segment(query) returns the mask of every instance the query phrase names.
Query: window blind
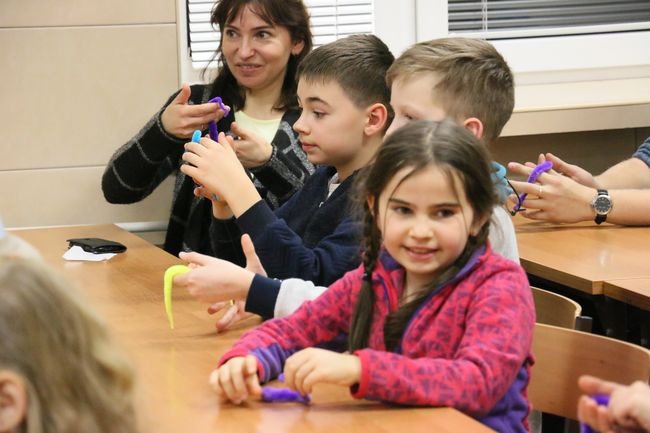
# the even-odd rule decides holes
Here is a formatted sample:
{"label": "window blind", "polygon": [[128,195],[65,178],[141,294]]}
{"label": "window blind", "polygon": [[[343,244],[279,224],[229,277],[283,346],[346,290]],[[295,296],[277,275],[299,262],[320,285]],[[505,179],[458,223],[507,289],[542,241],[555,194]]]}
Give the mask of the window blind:
{"label": "window blind", "polygon": [[646,0],[473,0],[448,0],[448,22],[450,34],[480,37],[488,39],[533,37],[538,36],[556,36],[574,34],[604,33],[650,29],[650,1]]}
{"label": "window blind", "polygon": [[[314,47],[328,43],[342,37],[353,34],[374,32],[374,0],[303,0],[308,9],[312,28]],[[218,29],[213,28],[210,22],[210,16],[215,0],[186,0],[187,4],[188,42],[192,66],[197,69],[216,66],[216,62],[210,63],[217,48],[220,37]]]}

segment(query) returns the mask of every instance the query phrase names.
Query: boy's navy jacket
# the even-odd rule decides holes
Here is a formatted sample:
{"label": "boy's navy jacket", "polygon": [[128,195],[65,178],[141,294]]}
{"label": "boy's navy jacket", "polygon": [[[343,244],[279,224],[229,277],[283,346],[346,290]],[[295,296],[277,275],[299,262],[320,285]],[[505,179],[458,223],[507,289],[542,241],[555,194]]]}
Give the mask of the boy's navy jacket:
{"label": "boy's navy jacket", "polygon": [[[329,285],[360,263],[360,236],[361,224],[350,214],[349,197],[356,172],[347,178],[328,196],[330,179],[336,172],[335,167],[321,166],[306,180],[305,184],[283,205],[273,212],[265,201],[260,200],[236,220],[214,220],[211,232],[218,257],[245,265],[240,246],[241,233],[249,233],[253,242],[258,256],[269,277],[278,279],[297,278],[311,281],[318,285]],[[247,310],[268,317],[272,317],[278,290],[271,293],[249,291]]]}

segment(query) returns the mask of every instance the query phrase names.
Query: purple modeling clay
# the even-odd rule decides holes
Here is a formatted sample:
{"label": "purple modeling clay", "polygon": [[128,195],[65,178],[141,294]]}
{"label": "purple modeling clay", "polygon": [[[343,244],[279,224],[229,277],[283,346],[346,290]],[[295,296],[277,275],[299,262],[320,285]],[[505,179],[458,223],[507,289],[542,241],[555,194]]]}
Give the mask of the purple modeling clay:
{"label": "purple modeling clay", "polygon": [[[596,394],[590,397],[595,400],[597,404],[601,406],[605,406],[608,405],[609,401],[609,396],[607,395],[600,394]],[[596,433],[591,427],[586,424],[581,422],[580,425],[580,432],[583,433]]]}
{"label": "purple modeling clay", "polygon": [[271,386],[263,386],[262,389],[262,395],[261,397],[263,401],[272,402],[297,402],[305,404],[309,404],[311,400],[309,396],[303,396],[296,391],[288,389],[269,387]]}
{"label": "purple modeling clay", "polygon": [[[553,165],[551,161],[545,161],[545,162],[538,164],[532,171],[529,176],[527,180],[528,183],[534,183],[539,177],[543,173],[551,169]],[[519,195],[517,204],[514,207],[512,211],[513,215],[520,210],[521,206],[527,195],[527,193],[523,193]]]}
{"label": "purple modeling clay", "polygon": [[[209,129],[209,134],[211,139],[217,142],[218,138],[218,132],[217,125],[215,121],[211,121],[208,123]],[[224,117],[229,114],[229,109],[223,103],[221,98],[218,96],[207,101],[210,103],[217,103],[219,107],[224,111]]]}
{"label": "purple modeling clay", "polygon": [[[299,402],[305,404],[309,404],[311,401],[310,395],[304,396],[298,392],[293,390],[273,387],[269,386],[264,386],[262,389],[262,400],[268,402]],[[284,382],[284,374],[280,374],[278,377],[278,381]]]}

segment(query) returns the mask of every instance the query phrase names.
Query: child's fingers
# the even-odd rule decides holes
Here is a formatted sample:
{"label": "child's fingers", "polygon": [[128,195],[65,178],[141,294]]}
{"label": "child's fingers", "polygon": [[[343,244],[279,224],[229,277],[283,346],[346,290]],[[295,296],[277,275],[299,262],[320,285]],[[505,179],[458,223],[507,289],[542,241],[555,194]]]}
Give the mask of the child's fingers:
{"label": "child's fingers", "polygon": [[208,381],[209,384],[216,393],[221,397],[223,397],[224,393],[219,381],[219,369],[216,369],[211,372]]}
{"label": "child's fingers", "polygon": [[241,403],[246,397],[246,390],[244,382],[242,369],[243,363],[243,358],[233,358],[225,364],[219,369],[219,383],[225,396],[234,403],[237,404]]}
{"label": "child's fingers", "polygon": [[595,394],[604,394],[608,395],[620,387],[617,383],[603,380],[593,376],[587,375],[583,375],[579,377],[578,382],[579,388],[585,393],[590,395]]}
{"label": "child's fingers", "polygon": [[257,364],[257,359],[253,356],[250,355],[245,358],[245,366],[244,366],[246,373],[245,379],[248,391],[252,395],[259,396],[262,392],[257,372],[258,367]]}
{"label": "child's fingers", "polygon": [[216,258],[207,255],[192,251],[193,252],[179,252],[179,258],[184,261],[189,263],[188,265],[192,264],[201,265],[201,266],[211,264]]}
{"label": "child's fingers", "polygon": [[[194,152],[190,151],[186,148],[187,151],[183,153],[182,157],[183,161],[187,162],[190,166],[190,168],[194,168],[199,166],[202,160],[201,156],[200,156]],[[185,166],[187,165],[182,165],[180,169],[189,168]]]}
{"label": "child's fingers", "polygon": [[306,378],[314,368],[308,357],[305,356],[306,351],[300,351],[288,358],[284,368],[285,378],[285,382],[289,388],[295,389],[297,391],[302,395],[306,395],[304,383]]}
{"label": "child's fingers", "polygon": [[217,322],[215,326],[218,332],[221,332],[227,329],[236,321],[238,311],[238,307],[236,304],[231,306]]}
{"label": "child's fingers", "polygon": [[314,373],[314,366],[310,364],[302,364],[297,370],[295,374],[294,379],[295,389],[302,395],[306,395],[311,392],[311,388],[308,380],[309,376]]}
{"label": "child's fingers", "polygon": [[208,313],[212,315],[220,311],[230,305],[230,301],[222,301],[214,303],[208,307]]}

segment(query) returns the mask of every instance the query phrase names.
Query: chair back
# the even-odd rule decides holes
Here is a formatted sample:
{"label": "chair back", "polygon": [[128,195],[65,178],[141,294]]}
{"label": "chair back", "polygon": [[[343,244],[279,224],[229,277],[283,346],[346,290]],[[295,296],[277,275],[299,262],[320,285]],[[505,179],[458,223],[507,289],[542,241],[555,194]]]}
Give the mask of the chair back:
{"label": "chair back", "polygon": [[577,402],[581,392],[577,386],[578,377],[584,374],[589,374],[608,380],[626,384],[639,380],[647,382],[650,378],[650,350],[637,345],[603,336],[540,323],[535,323],[532,352],[536,359],[532,367],[528,395],[534,409],[571,419],[577,419]]}
{"label": "chair back", "polygon": [[535,304],[536,318],[536,322],[562,327],[574,329],[576,324],[576,318],[581,315],[582,307],[577,302],[565,296],[546,290],[535,287],[531,287]]}

